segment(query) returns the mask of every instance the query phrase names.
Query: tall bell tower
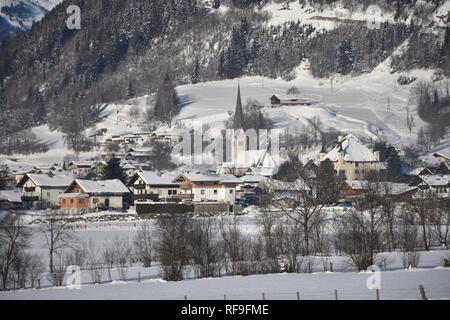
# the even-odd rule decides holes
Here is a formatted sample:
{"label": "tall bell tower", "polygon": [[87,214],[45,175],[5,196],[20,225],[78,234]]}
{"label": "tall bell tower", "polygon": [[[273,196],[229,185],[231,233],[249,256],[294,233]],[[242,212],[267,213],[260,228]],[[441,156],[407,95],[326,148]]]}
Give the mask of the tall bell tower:
{"label": "tall bell tower", "polygon": [[240,90],[240,86],[238,83],[238,89],[236,106],[234,116],[233,127],[234,131],[232,139],[231,161],[236,163],[237,157],[240,152],[247,150],[247,138],[243,126],[243,114],[241,97]]}

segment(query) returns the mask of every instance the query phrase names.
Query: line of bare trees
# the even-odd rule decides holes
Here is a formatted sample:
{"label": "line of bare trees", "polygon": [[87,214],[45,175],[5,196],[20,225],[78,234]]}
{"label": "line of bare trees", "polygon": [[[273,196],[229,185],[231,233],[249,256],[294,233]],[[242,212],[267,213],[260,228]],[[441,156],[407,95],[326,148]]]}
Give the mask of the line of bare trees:
{"label": "line of bare trees", "polygon": [[[50,213],[45,222],[35,229],[26,225],[18,215],[10,214],[2,216],[0,223],[0,283],[3,290],[11,288],[36,287],[38,280],[46,276],[50,284],[56,286],[64,285],[68,266],[75,265],[88,272],[93,283],[118,279],[126,282],[130,266],[137,265],[148,268],[158,261],[163,279],[177,281],[192,277],[199,278],[284,272],[309,272],[321,265],[324,271],[332,270],[330,256],[334,254],[346,257],[350,267],[359,270],[365,270],[374,263],[384,268],[392,262],[386,252],[399,250],[404,268],[419,266],[420,250],[427,250],[436,245],[448,247],[450,227],[450,201],[446,199],[430,199],[419,194],[416,200],[399,203],[392,201],[388,184],[376,179],[368,179],[364,188],[365,192],[355,197],[353,207],[347,210],[330,212],[324,208],[332,201],[336,181],[331,178],[323,179],[319,177],[331,177],[325,167],[317,169],[315,175],[303,173],[300,180],[290,184],[298,187],[281,193],[273,192],[272,197],[261,209],[261,213],[257,218],[256,229],[246,232],[238,216],[230,215],[195,217],[188,214],[162,215],[154,223],[142,222],[132,239],[114,237],[100,246],[91,240],[83,243],[76,238],[69,224],[55,211]],[[38,232],[45,240],[49,264],[45,267],[39,256],[30,254],[30,239],[33,232]]]}

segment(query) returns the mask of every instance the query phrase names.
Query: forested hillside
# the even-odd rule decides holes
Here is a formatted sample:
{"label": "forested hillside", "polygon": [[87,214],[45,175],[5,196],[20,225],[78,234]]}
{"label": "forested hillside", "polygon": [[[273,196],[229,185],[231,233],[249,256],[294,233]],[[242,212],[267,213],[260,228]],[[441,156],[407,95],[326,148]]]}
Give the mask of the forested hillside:
{"label": "forested hillside", "polygon": [[[434,28],[429,17],[445,1],[375,1],[384,10],[395,15],[396,22],[383,22],[379,29],[370,29],[364,25],[342,24],[330,30],[316,28],[304,21],[293,21],[280,25],[269,25],[271,12],[263,9],[272,1],[232,0],[215,1],[215,9],[198,7],[195,0],[72,0],[63,2],[26,32],[5,40],[0,47],[0,116],[2,137],[31,126],[45,123],[68,134],[76,134],[95,122],[100,104],[155,92],[167,77],[177,84],[239,77],[243,75],[260,75],[275,78],[280,76],[287,80],[295,77],[293,71],[305,57],[310,59],[312,76],[322,78],[335,74],[356,75],[370,72],[403,44],[406,48],[392,57],[392,71],[397,72],[414,68],[440,69],[443,74],[450,74],[450,41],[449,28]],[[359,6],[366,7],[374,1],[333,1],[329,0],[313,1],[300,0],[295,2],[319,11],[339,3],[353,11]],[[80,30],[68,30],[66,7],[73,4],[80,6],[82,14],[82,26]],[[408,14],[416,18],[408,21]]]}

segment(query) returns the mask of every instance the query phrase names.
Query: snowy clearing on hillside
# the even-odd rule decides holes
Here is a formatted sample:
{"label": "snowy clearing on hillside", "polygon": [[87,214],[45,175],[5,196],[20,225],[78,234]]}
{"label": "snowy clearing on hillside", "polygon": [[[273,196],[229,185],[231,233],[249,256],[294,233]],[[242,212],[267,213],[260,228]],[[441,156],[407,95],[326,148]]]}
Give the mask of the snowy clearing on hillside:
{"label": "snowy clearing on hillside", "polygon": [[[265,107],[261,110],[276,123],[274,128],[294,130],[308,124],[308,120],[315,116],[319,116],[325,128],[335,128],[361,138],[382,139],[396,146],[403,147],[415,144],[418,130],[425,124],[417,115],[415,108],[409,101],[411,87],[420,80],[430,80],[433,71],[415,70],[406,75],[417,77],[416,82],[402,86],[397,83],[399,74],[390,74],[387,60],[376,68],[372,73],[355,77],[336,77],[333,81],[313,78],[307,71],[298,69],[296,79],[290,82],[279,79],[270,79],[262,77],[245,77],[238,79],[183,85],[177,87],[182,106],[180,113],[174,118],[174,123],[189,130],[195,122],[201,122],[212,128],[224,129],[226,121],[232,116],[235,108],[237,87],[240,82],[243,104],[249,99],[257,100]],[[149,130],[142,123],[142,117],[135,119],[129,117],[130,108],[136,107],[142,112],[154,106],[152,96],[144,96],[132,100],[104,105],[101,109],[102,120],[95,126],[96,129],[107,128],[107,135],[144,132]],[[31,163],[46,164],[63,161],[64,156],[73,153],[65,146],[62,133],[51,132],[46,125],[32,129],[40,139],[50,142],[50,150],[46,153],[26,156],[18,155],[13,156]],[[287,106],[274,109],[270,107],[270,97],[275,94],[280,97],[287,97],[286,90],[294,85],[301,90],[298,98],[306,98],[314,103],[309,106]],[[406,122],[406,111],[408,107],[415,117],[415,124],[410,135]],[[437,148],[431,150],[430,154],[436,150],[443,151],[450,151],[450,135],[448,135]],[[99,152],[79,153],[80,161],[94,157]],[[155,131],[169,131],[173,128],[161,127]],[[306,158],[319,157],[315,152]]]}

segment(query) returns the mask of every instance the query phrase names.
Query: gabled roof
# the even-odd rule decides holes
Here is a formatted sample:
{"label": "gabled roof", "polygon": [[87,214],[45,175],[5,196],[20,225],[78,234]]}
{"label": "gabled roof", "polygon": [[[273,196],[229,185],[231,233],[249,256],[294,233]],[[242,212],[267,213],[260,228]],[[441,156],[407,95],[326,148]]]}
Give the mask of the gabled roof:
{"label": "gabled roof", "polygon": [[262,175],[252,174],[246,174],[238,179],[244,183],[258,183],[266,179],[266,177]]}
{"label": "gabled roof", "polygon": [[420,178],[427,184],[431,186],[437,186],[435,187],[442,186],[450,186],[450,174],[443,175],[439,174],[434,174],[436,175],[421,176]]}
{"label": "gabled roof", "polygon": [[403,168],[402,170],[405,175],[413,176],[426,175],[431,175],[432,173],[428,168],[424,167],[421,167],[417,168]]}
{"label": "gabled roof", "polygon": [[436,157],[442,157],[448,160],[450,160],[450,154],[446,152],[440,151],[442,152],[437,152],[433,154],[435,158]]}
{"label": "gabled roof", "polygon": [[181,177],[183,177],[187,179],[192,182],[210,182],[227,183],[240,184],[241,182],[238,178],[233,175],[229,174],[198,174],[186,173],[188,174],[183,174],[179,175],[172,180],[172,181],[176,181],[177,180]]}
{"label": "gabled roof", "polygon": [[15,203],[19,203],[23,201],[22,200],[23,192],[20,190],[0,190],[0,200],[4,200]]}
{"label": "gabled roof", "polygon": [[324,159],[328,159],[333,162],[338,161],[338,155],[341,150],[344,154],[344,160],[348,162],[377,162],[374,153],[368,148],[361,143],[355,136],[351,135],[347,135],[342,142],[337,144],[325,157]]}
{"label": "gabled roof", "polygon": [[262,182],[271,190],[269,191],[311,191],[311,188],[306,184],[304,180],[300,179],[295,180],[297,181],[291,182],[287,182],[279,180],[273,179],[266,179]]}
{"label": "gabled roof", "polygon": [[84,192],[92,195],[111,194],[125,194],[130,193],[129,189],[118,179],[110,180],[96,181],[76,179],[72,182],[72,186],[75,182]]}
{"label": "gabled roof", "polygon": [[143,180],[145,184],[150,185],[163,185],[178,186],[178,183],[173,182],[173,180],[179,175],[172,173],[165,173],[161,175],[159,175],[156,173],[152,171],[138,171],[136,174]]}
{"label": "gabled roof", "polygon": [[60,175],[50,176],[46,174],[26,174],[19,184],[22,185],[26,182],[27,179],[30,179],[36,186],[43,187],[61,187],[61,188],[69,186],[73,180],[73,177],[72,177],[68,175]]}
{"label": "gabled roof", "polygon": [[351,187],[354,190],[366,190],[368,186],[368,181],[366,180],[346,180],[344,183]]}

